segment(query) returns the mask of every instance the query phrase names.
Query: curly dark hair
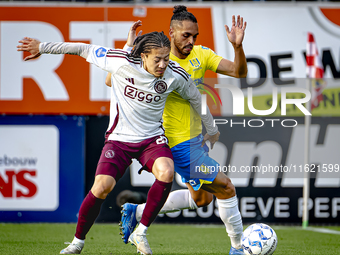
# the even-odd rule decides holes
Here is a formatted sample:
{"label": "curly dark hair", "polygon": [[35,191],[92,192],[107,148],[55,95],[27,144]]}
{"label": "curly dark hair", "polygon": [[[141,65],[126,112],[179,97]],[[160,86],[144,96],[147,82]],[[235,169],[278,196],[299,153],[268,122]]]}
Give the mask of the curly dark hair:
{"label": "curly dark hair", "polygon": [[168,38],[164,33],[165,32],[152,32],[137,37],[135,41],[134,40],[134,45],[133,50],[132,50],[130,55],[133,57],[140,57],[142,52],[146,54],[150,53],[152,49],[156,48],[160,48],[167,47],[170,49],[170,42]]}

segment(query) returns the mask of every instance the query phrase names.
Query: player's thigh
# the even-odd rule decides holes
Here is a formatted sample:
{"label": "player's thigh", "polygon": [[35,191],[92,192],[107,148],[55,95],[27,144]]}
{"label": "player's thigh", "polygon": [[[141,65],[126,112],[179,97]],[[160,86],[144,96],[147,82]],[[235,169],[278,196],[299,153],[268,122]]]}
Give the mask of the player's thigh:
{"label": "player's thigh", "polygon": [[[210,184],[214,182],[219,172],[218,171],[219,167],[218,169],[219,164],[213,159],[209,156],[207,152],[205,152],[197,159],[191,162],[190,166],[188,167],[190,168],[189,173],[189,182],[195,190],[197,190],[201,189],[203,185],[208,184]],[[186,175],[188,174],[187,172]]]}
{"label": "player's thigh", "polygon": [[[181,154],[180,161],[176,158],[178,156],[178,151],[180,151],[180,147],[177,147],[175,153],[174,152],[173,147],[172,149],[175,165],[175,171],[181,176],[184,183],[189,183],[193,189],[192,194],[194,194],[193,191],[199,191],[204,183],[208,183],[209,184],[213,182],[216,177],[218,173],[218,163],[213,159],[209,157],[206,146],[202,147],[201,145],[201,141],[197,139],[199,141],[195,143],[194,142],[190,145],[190,149],[184,154],[183,152],[179,152]],[[206,204],[210,200],[211,202],[212,196],[203,191],[197,195],[193,195],[194,200],[200,203],[199,198],[201,198],[202,204]],[[189,161],[188,163],[185,161]]]}
{"label": "player's thigh", "polygon": [[104,145],[100,158],[98,162],[95,176],[95,181],[91,190],[93,194],[97,197],[105,199],[106,195],[111,192],[115,185],[121,177],[125,172],[126,168],[131,164],[131,158],[128,153],[124,152],[124,150],[120,147],[123,145],[118,145],[116,141],[107,141]]}
{"label": "player's thigh", "polygon": [[209,205],[213,199],[213,195],[210,193],[202,189],[196,190],[194,190],[192,186],[188,183],[186,183],[186,185],[188,188],[190,192],[192,198],[195,202],[198,207],[203,207]]}
{"label": "player's thigh", "polygon": [[139,162],[143,165],[143,169],[153,173],[158,180],[166,182],[172,182],[174,174],[174,166],[173,157],[170,149],[167,144],[167,140],[165,136],[158,136],[151,140],[149,144],[143,150],[138,158]]}
{"label": "player's thigh", "polygon": [[100,158],[97,167],[95,175],[105,175],[112,176],[117,182],[124,174],[127,168],[132,162],[131,150],[130,152],[128,147],[123,143],[115,141],[106,141],[102,150]]}

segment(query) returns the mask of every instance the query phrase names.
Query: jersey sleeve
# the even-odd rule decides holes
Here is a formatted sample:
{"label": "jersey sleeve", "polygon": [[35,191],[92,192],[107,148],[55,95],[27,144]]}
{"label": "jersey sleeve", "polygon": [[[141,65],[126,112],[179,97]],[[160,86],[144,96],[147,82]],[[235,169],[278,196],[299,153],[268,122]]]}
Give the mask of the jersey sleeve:
{"label": "jersey sleeve", "polygon": [[219,56],[213,51],[209,48],[202,46],[201,45],[201,49],[200,49],[204,57],[204,60],[207,64],[207,69],[212,71],[215,72],[216,72],[218,66],[220,62],[223,58],[224,57]]}
{"label": "jersey sleeve", "polygon": [[116,60],[116,58],[110,57],[110,51],[111,49],[105,47],[93,45],[91,45],[86,61],[97,66],[103,70],[109,72],[113,74],[116,71],[119,64]]}
{"label": "jersey sleeve", "polygon": [[79,43],[50,42],[39,43],[39,52],[42,54],[66,54],[77,55],[82,57],[86,59],[89,63],[93,64],[106,71],[111,73],[115,73],[115,72],[124,62],[125,57],[121,58],[127,54],[127,52],[123,50],[116,50],[117,53],[112,53],[116,51],[114,50],[100,46],[98,46],[89,44]]}
{"label": "jersey sleeve", "polygon": [[206,114],[202,114],[202,105],[201,94],[195,84],[191,77],[188,81],[181,83],[181,88],[177,90],[180,95],[181,95],[183,99],[187,99],[190,103],[194,109],[200,116],[206,129],[208,134],[211,135],[215,135],[218,131],[218,129],[216,125],[214,125],[214,121],[209,109],[208,105]]}
{"label": "jersey sleeve", "polygon": [[78,55],[86,59],[88,56],[89,51],[91,47],[91,45],[82,43],[76,43],[56,42],[44,42],[39,44],[39,52],[42,54],[65,54]]}
{"label": "jersey sleeve", "polygon": [[131,53],[131,52],[133,48],[134,47],[131,47],[126,44],[125,44],[123,48],[123,50],[128,52]]}

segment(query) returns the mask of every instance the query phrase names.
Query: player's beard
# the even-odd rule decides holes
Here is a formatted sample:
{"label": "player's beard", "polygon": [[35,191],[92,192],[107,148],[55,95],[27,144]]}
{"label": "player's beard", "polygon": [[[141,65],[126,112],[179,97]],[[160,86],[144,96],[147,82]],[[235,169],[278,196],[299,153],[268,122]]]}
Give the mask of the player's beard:
{"label": "player's beard", "polygon": [[[193,45],[189,44],[191,45],[188,45],[182,48],[182,49],[181,53],[186,56],[190,55],[191,51],[192,51]],[[189,51],[184,51],[185,48],[189,48],[191,50]]]}
{"label": "player's beard", "polygon": [[[193,47],[193,45],[189,44],[191,45],[187,45],[183,47],[178,45],[181,45],[177,43],[176,44],[176,39],[174,44],[178,52],[183,55],[186,56],[190,55],[191,51]],[[191,50],[188,52],[183,50],[187,47],[190,46],[191,46]]]}

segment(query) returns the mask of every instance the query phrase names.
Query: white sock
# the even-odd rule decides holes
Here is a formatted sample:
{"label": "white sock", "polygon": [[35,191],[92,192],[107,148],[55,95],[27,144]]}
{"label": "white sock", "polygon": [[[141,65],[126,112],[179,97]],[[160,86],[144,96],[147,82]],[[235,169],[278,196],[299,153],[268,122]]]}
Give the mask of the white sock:
{"label": "white sock", "polygon": [[[185,209],[196,209],[198,208],[195,202],[192,198],[189,190],[183,190],[185,189],[181,190],[171,191],[164,205],[160,211],[159,214],[163,214],[171,212],[179,211]],[[142,214],[145,207],[145,203],[137,206],[136,214],[136,218],[138,222],[141,220]]]}
{"label": "white sock", "polygon": [[137,227],[135,231],[137,233],[139,233],[146,234],[146,233],[148,229],[148,227],[147,227],[141,223],[137,226]]}
{"label": "white sock", "polygon": [[83,248],[85,240],[77,239],[79,238],[75,237],[74,238],[72,242],[74,244],[76,244],[82,248]]}
{"label": "white sock", "polygon": [[142,216],[146,203],[142,203],[144,204],[140,204],[137,206],[136,213],[136,219],[139,223],[140,221],[142,217]]}
{"label": "white sock", "polygon": [[238,208],[238,204],[237,197],[235,196],[229,199],[217,199],[218,207],[221,220],[223,221],[226,227],[226,230],[231,241],[231,246],[235,248],[236,249],[240,249],[241,247],[241,238],[243,230],[243,227],[241,215]]}

